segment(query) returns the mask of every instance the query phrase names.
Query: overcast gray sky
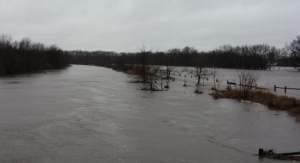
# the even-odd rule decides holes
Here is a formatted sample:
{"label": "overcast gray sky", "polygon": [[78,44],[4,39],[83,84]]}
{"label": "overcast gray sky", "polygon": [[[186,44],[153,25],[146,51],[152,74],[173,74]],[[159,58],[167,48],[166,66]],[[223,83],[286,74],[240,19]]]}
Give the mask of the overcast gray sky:
{"label": "overcast gray sky", "polygon": [[10,35],[15,39],[19,39],[23,37],[29,37],[34,41],[38,41],[47,44],[55,44],[64,49],[103,50],[128,51],[136,51],[143,47],[154,50],[164,50],[175,47],[180,48],[187,45],[192,46],[200,50],[207,50],[215,48],[225,44],[239,45],[244,44],[266,43],[280,47],[283,46],[300,34],[300,0],[0,0],[0,33]]}

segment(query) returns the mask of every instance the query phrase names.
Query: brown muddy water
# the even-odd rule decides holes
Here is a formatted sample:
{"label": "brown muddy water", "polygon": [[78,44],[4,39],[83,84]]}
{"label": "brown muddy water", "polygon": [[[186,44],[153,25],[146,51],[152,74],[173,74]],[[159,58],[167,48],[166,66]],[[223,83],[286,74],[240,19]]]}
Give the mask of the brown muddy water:
{"label": "brown muddy water", "polygon": [[34,75],[0,79],[0,162],[11,163],[64,163],[68,162],[77,163],[94,163],[98,162],[121,163],[197,163],[201,162],[220,163],[231,163],[282,162],[271,160],[260,160],[254,155],[260,147],[275,149],[279,152],[300,151],[300,124],[295,117],[291,116],[284,112],[271,111],[259,104],[245,102],[241,103],[233,100],[214,100],[206,92],[202,95],[195,95],[193,87],[182,87],[182,83],[178,81],[171,84],[171,91],[151,93],[139,90],[140,85],[129,83],[131,76],[105,68],[89,66],[74,66],[66,70]]}

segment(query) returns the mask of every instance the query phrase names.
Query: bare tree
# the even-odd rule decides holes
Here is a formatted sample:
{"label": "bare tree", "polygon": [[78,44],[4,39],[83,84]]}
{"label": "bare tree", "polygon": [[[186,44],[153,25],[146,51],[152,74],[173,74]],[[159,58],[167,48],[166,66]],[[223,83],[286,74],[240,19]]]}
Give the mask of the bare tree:
{"label": "bare tree", "polygon": [[154,91],[159,90],[157,84],[158,86],[158,82],[160,79],[160,67],[158,66],[149,65],[149,63],[148,58],[151,53],[151,51],[146,51],[144,47],[139,54],[141,66],[140,64],[139,69],[139,75],[144,86],[143,90],[145,90]]}
{"label": "bare tree", "polygon": [[[196,88],[195,93],[202,93],[201,88],[201,83],[202,79],[204,82],[204,80],[207,76],[207,74],[208,74],[206,69],[204,67],[204,61],[202,60],[197,60],[195,70],[195,76],[197,80],[196,84]],[[204,83],[203,84],[204,86]]]}
{"label": "bare tree", "polygon": [[196,85],[196,86],[200,86],[201,85],[201,81],[205,74],[204,63],[204,61],[200,59],[198,59],[194,61],[195,67],[195,76],[197,80]]}
{"label": "bare tree", "polygon": [[166,81],[166,85],[164,86],[167,90],[168,89],[170,88],[170,84],[169,86],[172,77],[171,76],[172,70],[170,66],[170,59],[171,57],[169,53],[167,53],[167,61],[165,67],[166,65],[166,78],[165,76]]}
{"label": "bare tree", "polygon": [[44,45],[40,43],[34,43],[29,40],[31,39],[23,39],[20,41],[14,40],[10,36],[4,35],[0,35],[0,75],[12,75],[24,73],[31,73],[44,70],[51,69],[59,69],[67,67],[69,64],[69,56],[65,52],[60,49],[56,47],[55,49]]}
{"label": "bare tree", "polygon": [[299,66],[300,68],[300,36],[296,36],[298,37],[294,40],[292,42],[290,45],[291,57],[293,61],[293,65],[294,67],[299,69],[300,71]]}
{"label": "bare tree", "polygon": [[213,88],[211,89],[217,90],[218,88],[218,84],[219,82],[217,78],[217,72],[214,68],[211,72],[211,76],[213,81]]}
{"label": "bare tree", "polygon": [[143,90],[155,91],[159,91],[163,90],[163,87],[159,88],[159,85],[161,85],[162,85],[161,81],[160,82],[160,84],[159,84],[159,80],[161,80],[162,77],[160,71],[161,73],[160,67],[156,66],[151,66],[150,68],[150,65],[147,69],[147,80],[144,84],[144,86]]}
{"label": "bare tree", "polygon": [[169,85],[169,84],[171,80],[171,76],[172,70],[169,65],[167,65],[166,72],[166,78],[167,82],[165,87],[166,87],[168,90],[170,86]]}
{"label": "bare tree", "polygon": [[10,46],[11,46],[12,41],[12,37],[8,35],[0,35],[0,48],[6,48]]}
{"label": "bare tree", "polygon": [[140,74],[141,72],[142,81],[143,83],[147,83],[148,79],[149,70],[148,61],[148,52],[143,48],[140,53],[140,57],[141,61],[140,60],[141,66],[141,70]]}
{"label": "bare tree", "polygon": [[243,71],[241,72],[240,72],[238,76],[239,80],[239,82],[241,94],[243,98],[247,98],[249,94],[250,91],[257,86],[257,80],[256,76],[252,73],[244,71]]}

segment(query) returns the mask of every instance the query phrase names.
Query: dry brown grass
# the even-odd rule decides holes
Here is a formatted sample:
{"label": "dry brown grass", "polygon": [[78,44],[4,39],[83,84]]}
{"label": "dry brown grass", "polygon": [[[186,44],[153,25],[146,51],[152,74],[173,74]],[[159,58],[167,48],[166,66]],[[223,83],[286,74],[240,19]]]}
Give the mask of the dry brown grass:
{"label": "dry brown grass", "polygon": [[228,89],[226,90],[222,90],[214,91],[211,95],[215,98],[228,98],[242,100],[246,100],[255,102],[263,104],[274,110],[284,110],[288,111],[292,113],[300,114],[300,100],[292,97],[282,96],[275,95],[270,92],[266,91],[251,91],[247,93],[247,96],[244,95],[242,91],[234,89]]}

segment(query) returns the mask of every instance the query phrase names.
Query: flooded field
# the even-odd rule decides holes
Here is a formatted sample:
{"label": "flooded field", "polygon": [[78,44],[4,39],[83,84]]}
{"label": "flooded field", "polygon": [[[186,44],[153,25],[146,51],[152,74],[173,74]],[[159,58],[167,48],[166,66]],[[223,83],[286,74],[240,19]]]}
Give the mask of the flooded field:
{"label": "flooded field", "polygon": [[[140,90],[140,85],[129,83],[133,78],[125,74],[101,67],[85,66],[73,66],[63,71],[0,79],[0,162],[11,163],[63,163],[67,162],[80,163],[109,162],[124,163],[196,163],[200,162],[223,163],[243,162],[247,163],[264,162],[282,162],[271,160],[259,160],[255,154],[259,147],[275,149],[279,152],[300,151],[300,124],[295,117],[291,116],[284,112],[271,111],[259,104],[245,102],[241,103],[233,100],[213,100],[206,92],[202,95],[195,95],[193,87],[182,87],[182,80],[177,80],[171,84],[170,91],[152,93]],[[276,83],[290,86],[299,87],[299,75],[289,71],[280,71],[278,72],[259,72],[259,83],[271,87]],[[217,73],[223,75],[224,81],[233,70],[226,70]]]}
{"label": "flooded field", "polygon": [[[300,72],[295,69],[291,67],[273,67],[272,70],[264,70],[260,71],[254,70],[249,70],[227,69],[212,68],[206,69],[208,73],[215,72],[216,78],[219,82],[221,88],[225,88],[227,85],[227,81],[232,82],[239,83],[239,74],[242,72],[249,72],[257,81],[257,85],[260,87],[268,89],[268,90],[279,95],[285,95],[300,98],[300,90],[287,90],[286,95],[283,89],[278,89],[274,92],[274,85],[279,87],[283,87],[287,86],[289,88],[300,88]],[[173,67],[173,75],[178,79],[182,81],[186,80],[193,85],[197,82],[193,75],[195,71],[195,68],[187,67]],[[211,76],[207,82],[205,79],[205,85],[212,85],[213,81]]]}

